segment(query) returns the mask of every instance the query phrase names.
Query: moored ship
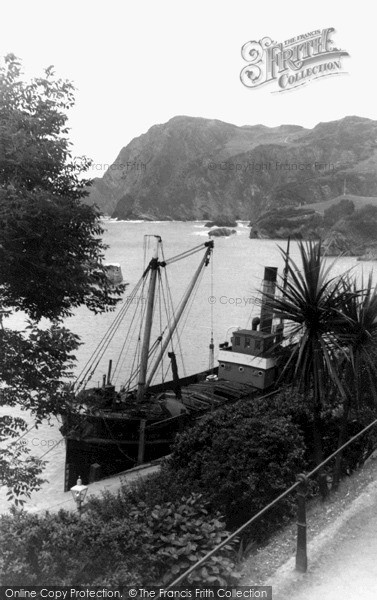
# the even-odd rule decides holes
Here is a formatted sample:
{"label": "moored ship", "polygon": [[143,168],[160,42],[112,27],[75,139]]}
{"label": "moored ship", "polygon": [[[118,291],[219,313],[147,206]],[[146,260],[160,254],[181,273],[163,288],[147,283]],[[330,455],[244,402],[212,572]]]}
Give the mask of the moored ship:
{"label": "moored ship", "polygon": [[[138,334],[139,349],[132,355],[133,363],[138,356],[138,364],[132,367],[128,381],[117,391],[112,382],[112,362],[110,360],[107,375],[103,376],[102,386],[87,388],[99,355],[94,355],[81,380],[76,386],[74,400],[70,410],[63,415],[62,432],[66,440],[65,490],[69,489],[80,475],[85,481],[94,481],[167,455],[176,435],[207,412],[229,403],[259,395],[270,389],[275,382],[277,369],[275,354],[282,337],[280,325],[274,332],[272,326],[272,315],[263,303],[260,318],[254,319],[252,329],[238,330],[234,332],[230,343],[220,344],[219,367],[214,368],[214,354],[213,333],[210,342],[210,362],[208,370],[183,378],[179,378],[173,339],[202,273],[210,261],[213,248],[213,241],[207,242],[168,260],[164,258],[161,237],[154,236],[156,246],[152,257],[135,289],[128,297],[124,312],[132,305],[132,298],[143,298],[141,309],[143,321]],[[178,307],[170,307],[167,323],[154,340],[153,322],[156,311],[157,288],[162,281],[162,274],[169,265],[204,250],[204,254]],[[158,384],[151,384],[167,352],[170,360],[169,365],[173,378]],[[276,268],[267,268],[265,272],[264,293],[273,293],[276,280]],[[119,327],[121,320],[118,314],[110,329],[115,330]]]}

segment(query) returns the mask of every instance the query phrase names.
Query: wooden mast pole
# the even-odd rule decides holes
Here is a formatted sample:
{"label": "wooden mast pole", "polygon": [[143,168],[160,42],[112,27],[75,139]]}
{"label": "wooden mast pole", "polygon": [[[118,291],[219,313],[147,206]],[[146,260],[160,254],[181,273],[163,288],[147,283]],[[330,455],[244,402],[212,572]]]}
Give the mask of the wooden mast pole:
{"label": "wooden mast pole", "polygon": [[148,359],[151,333],[152,325],[156,283],[159,264],[158,259],[159,245],[161,242],[161,236],[156,236],[156,249],[147,269],[151,271],[150,276],[150,281],[148,293],[145,324],[142,349],[141,354],[137,396],[137,402],[141,403],[144,398],[146,387],[146,376],[148,365]]}
{"label": "wooden mast pole", "polygon": [[169,343],[180,319],[190,297],[201,271],[203,266],[207,265],[214,245],[212,239],[210,242],[206,242],[207,250],[196,271],[184,297],[167,334],[167,336],[161,347],[159,354],[150,372],[146,386],[149,387],[153,377],[163,357]]}

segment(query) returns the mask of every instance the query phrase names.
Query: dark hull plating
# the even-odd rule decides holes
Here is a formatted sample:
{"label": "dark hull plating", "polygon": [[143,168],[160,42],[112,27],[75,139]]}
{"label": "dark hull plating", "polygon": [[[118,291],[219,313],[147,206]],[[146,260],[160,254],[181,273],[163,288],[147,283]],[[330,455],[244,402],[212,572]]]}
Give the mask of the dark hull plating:
{"label": "dark hull plating", "polygon": [[[75,483],[79,475],[85,481],[93,481],[119,473],[135,466],[138,460],[142,416],[130,416],[123,412],[101,410],[93,414],[72,415],[64,418],[62,432],[66,440],[66,465],[65,490],[69,490]],[[190,376],[182,381],[182,402],[189,412],[171,417],[145,418],[144,458],[142,462],[150,462],[167,455],[177,434],[192,424],[203,414],[226,404],[232,403],[242,398],[254,396],[259,393],[254,387],[246,384],[224,381],[204,381],[210,371]],[[169,382],[150,389],[151,394],[159,394],[172,389],[173,384]]]}

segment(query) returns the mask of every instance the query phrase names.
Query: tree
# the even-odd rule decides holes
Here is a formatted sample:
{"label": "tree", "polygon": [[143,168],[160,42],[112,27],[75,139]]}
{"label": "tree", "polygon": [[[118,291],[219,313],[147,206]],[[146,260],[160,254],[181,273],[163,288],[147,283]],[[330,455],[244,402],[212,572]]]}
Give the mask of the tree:
{"label": "tree", "polygon": [[[343,351],[337,336],[339,329],[344,326],[344,318],[342,314],[342,306],[350,291],[342,287],[342,278],[330,278],[331,265],[327,267],[321,255],[321,243],[308,242],[307,244],[299,243],[302,265],[301,270],[285,251],[280,250],[287,265],[288,278],[286,284],[278,284],[277,288],[282,295],[273,297],[267,295],[266,301],[276,315],[286,321],[286,337],[294,340],[287,366],[294,366],[294,382],[301,386],[312,403],[311,408],[313,415],[313,433],[316,465],[323,461],[321,421],[321,411],[325,401],[329,383],[333,382],[344,397],[345,392],[338,374],[339,356]],[[326,487],[322,480],[321,487],[322,496],[326,494]]]}
{"label": "tree", "polygon": [[113,287],[109,282],[102,262],[106,248],[100,237],[103,233],[97,209],[81,202],[87,194],[88,180],[80,177],[87,169],[90,163],[87,159],[73,160],[67,135],[67,110],[74,104],[73,85],[69,82],[55,78],[52,66],[45,70],[45,78],[37,78],[28,83],[22,82],[20,62],[12,55],[8,55],[0,73],[0,305],[23,311],[38,321],[42,316],[52,319],[69,315],[75,307],[84,304],[96,312],[114,307],[124,286]]}
{"label": "tree", "polygon": [[[83,203],[90,182],[82,177],[90,164],[87,158],[73,159],[68,137],[67,112],[74,103],[74,88],[72,83],[55,78],[52,67],[47,68],[44,76],[27,83],[22,80],[20,61],[13,55],[8,55],[0,69],[0,309],[23,310],[32,321],[25,332],[13,332],[8,329],[0,329],[0,406],[18,407],[29,412],[37,425],[43,420],[64,410],[70,395],[66,382],[70,375],[78,340],[68,330],[57,325],[58,321],[71,314],[76,306],[85,305],[95,312],[112,309],[120,299],[124,286],[113,287],[108,280],[103,262],[105,247],[101,238],[103,231],[99,219],[100,214],[96,208]],[[0,418],[0,443],[11,441],[0,457],[0,482],[10,487],[10,496],[26,495],[40,485],[43,464],[29,455],[21,434],[28,428],[24,419],[5,415]],[[53,321],[48,329],[38,329],[37,322],[43,317]]]}
{"label": "tree", "polygon": [[[0,407],[18,408],[28,413],[34,421],[33,427],[37,427],[44,420],[65,412],[72,399],[72,392],[68,383],[73,374],[72,370],[75,358],[73,353],[79,345],[78,337],[65,328],[54,325],[46,329],[40,329],[30,322],[25,333],[0,328],[1,368]],[[44,479],[40,478],[45,462],[30,455],[30,451],[23,438],[28,429],[28,423],[21,416],[13,416],[13,410],[11,415],[1,415],[0,420],[0,443],[7,443],[0,456],[0,483],[8,487],[8,500],[15,500],[16,504],[25,502],[21,496],[30,496],[30,492],[39,488]]]}

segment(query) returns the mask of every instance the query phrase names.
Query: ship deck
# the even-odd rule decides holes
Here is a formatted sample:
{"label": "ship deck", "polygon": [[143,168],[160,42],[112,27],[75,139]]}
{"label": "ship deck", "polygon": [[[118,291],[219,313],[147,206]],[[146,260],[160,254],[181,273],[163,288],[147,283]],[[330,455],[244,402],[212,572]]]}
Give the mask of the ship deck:
{"label": "ship deck", "polygon": [[[251,398],[257,395],[260,395],[260,391],[252,385],[238,382],[223,380],[221,379],[216,381],[210,381],[204,380],[186,385],[181,388],[182,399],[181,401],[191,414],[200,414],[219,407],[225,404],[236,402],[241,399],[246,397]],[[127,419],[131,422],[139,423],[140,419],[140,415],[131,416],[129,408],[124,407],[124,410],[119,410],[115,411],[110,408],[101,409],[91,415],[104,416],[110,419],[122,421],[127,414]],[[176,399],[172,381],[171,386],[167,385],[164,391],[160,390],[158,394],[153,394],[155,398],[169,398]],[[154,418],[148,417],[152,421],[159,422],[169,420],[156,414]],[[144,404],[149,404],[147,399]]]}
{"label": "ship deck", "polygon": [[190,412],[205,412],[213,408],[217,408],[226,403],[235,402],[246,397],[250,398],[257,395],[259,391],[255,387],[250,384],[235,382],[224,380],[218,380],[216,381],[203,381],[186,386],[182,388],[182,402]]}

